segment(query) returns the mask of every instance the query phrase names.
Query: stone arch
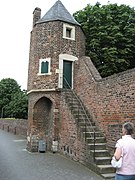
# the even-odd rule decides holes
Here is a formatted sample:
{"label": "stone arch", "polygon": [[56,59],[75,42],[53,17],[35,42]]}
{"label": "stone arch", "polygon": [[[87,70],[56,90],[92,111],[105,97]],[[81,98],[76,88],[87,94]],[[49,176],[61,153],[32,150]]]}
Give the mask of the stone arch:
{"label": "stone arch", "polygon": [[45,97],[41,97],[35,104],[33,108],[33,126],[36,128],[38,135],[39,138],[45,138],[47,140],[50,135],[51,132],[52,134],[53,118],[52,107],[53,103],[52,102],[49,98]]}

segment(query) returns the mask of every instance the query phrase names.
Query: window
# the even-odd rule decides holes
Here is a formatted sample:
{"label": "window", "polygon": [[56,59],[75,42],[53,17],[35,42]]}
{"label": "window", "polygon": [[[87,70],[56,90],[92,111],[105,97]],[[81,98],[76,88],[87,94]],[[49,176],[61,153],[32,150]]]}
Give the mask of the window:
{"label": "window", "polygon": [[75,40],[75,27],[67,24],[63,24],[63,38],[74,40]]}
{"label": "window", "polygon": [[48,61],[44,62],[45,61],[42,61],[41,66],[41,73],[48,73],[48,63],[49,65]]}
{"label": "window", "polygon": [[39,67],[39,74],[42,75],[46,75],[51,74],[50,71],[50,58],[46,58],[48,59],[40,59],[39,64],[40,62]]}
{"label": "window", "polygon": [[71,33],[72,29],[68,28],[66,28],[66,37],[71,38]]}

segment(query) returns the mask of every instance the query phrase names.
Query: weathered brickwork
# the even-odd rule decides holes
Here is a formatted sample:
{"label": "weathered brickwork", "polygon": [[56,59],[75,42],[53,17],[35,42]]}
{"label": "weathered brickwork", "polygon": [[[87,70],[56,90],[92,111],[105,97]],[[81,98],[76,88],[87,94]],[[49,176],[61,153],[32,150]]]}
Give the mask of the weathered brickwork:
{"label": "weathered brickwork", "polygon": [[[36,8],[33,14],[33,28],[31,33],[30,50],[29,60],[28,81],[28,93],[29,101],[28,110],[29,108],[28,117],[28,139],[31,139],[28,143],[28,148],[32,151],[37,151],[38,145],[38,139],[45,139],[47,145],[47,149],[50,150],[53,139],[60,141],[62,145],[60,149],[67,146],[69,147],[73,149],[73,143],[71,147],[70,146],[68,141],[64,142],[66,138],[65,135],[65,131],[60,132],[61,128],[59,128],[65,124],[61,124],[60,122],[64,123],[63,118],[63,107],[61,103],[63,100],[58,84],[59,78],[59,73],[55,72],[59,69],[59,56],[63,54],[69,55],[73,57],[78,58],[85,55],[85,37],[83,31],[79,25],[75,25],[58,20],[54,21],[50,21],[43,23],[36,23],[37,20],[40,19],[41,11],[39,8]],[[50,74],[46,75],[39,75],[39,64],[40,59],[45,59],[49,57],[51,61]],[[63,38],[63,25],[64,23],[75,27],[75,41],[67,38]],[[74,127],[70,119],[65,125],[67,125],[70,121],[69,127]],[[68,132],[72,134],[73,128]],[[63,140],[59,137],[62,136]]]}
{"label": "weathered brickwork", "polygon": [[[59,98],[60,100],[59,92],[44,92],[40,91],[42,92],[34,92],[29,94],[29,102],[28,109],[29,107],[28,118],[29,116],[28,122],[29,120],[28,129],[28,133],[31,138],[34,135],[35,138],[39,138],[37,140],[41,139],[45,139],[47,143],[47,147],[49,150],[53,139],[55,138],[58,139],[59,129],[56,125],[59,124],[59,115],[60,103]],[[36,149],[32,151],[36,151],[38,149]],[[37,148],[37,144],[36,147],[34,148]]]}
{"label": "weathered brickwork", "polygon": [[[75,65],[77,66],[75,74],[75,81],[74,79],[75,85],[75,89],[81,99],[99,126],[106,136],[108,143],[109,146],[114,146],[115,141],[120,137],[120,134],[121,128],[119,128],[119,132],[117,127],[127,121],[132,121],[135,125],[135,69],[130,70],[105,78],[102,79],[95,70],[95,67],[90,63],[87,62],[91,60],[87,57],[82,58],[84,59],[80,59],[81,62]],[[116,133],[115,130],[115,126],[116,128]]]}
{"label": "weathered brickwork", "polygon": [[77,161],[83,162],[83,164],[86,160],[86,156],[85,158],[86,152],[85,154],[86,150],[85,143],[84,144],[83,139],[84,138],[80,137],[80,133],[76,122],[72,115],[70,110],[65,101],[64,95],[65,94],[61,93],[61,97],[62,101],[61,100],[60,117],[60,123],[59,140],[59,151],[73,159]]}
{"label": "weathered brickwork", "polygon": [[[65,101],[65,97],[63,91],[64,86],[60,86],[59,79],[61,73],[65,74],[62,66],[60,70],[61,54],[62,58],[67,57],[66,61],[70,57],[69,61],[72,62],[73,84],[73,89],[86,107],[93,120],[106,137],[108,145],[108,147],[114,147],[115,142],[120,136],[122,124],[127,121],[131,121],[135,124],[135,69],[131,70],[111,76],[107,78],[102,78],[97,70],[94,66],[89,57],[85,57],[85,36],[80,26],[76,24],[68,24],[75,27],[75,40],[63,38],[63,24],[67,22],[58,20],[50,21],[36,24],[36,20],[40,18],[40,9],[37,8],[37,14],[34,14],[33,27],[31,34],[29,62],[28,79],[28,95],[29,99],[28,112],[28,149],[31,151],[38,151],[38,143],[40,139],[45,139],[47,146],[47,150],[51,150],[52,141],[57,140],[58,142],[58,151],[74,159],[84,163],[88,161],[92,163],[88,156],[87,149],[79,131],[78,125]],[[46,75],[39,75],[39,64],[40,59],[45,59],[47,58],[51,58],[50,74]],[[62,68],[63,72],[59,72]],[[61,76],[61,77],[63,81],[63,76]]]}
{"label": "weathered brickwork", "polygon": [[4,130],[8,132],[10,132],[14,134],[21,135],[26,137],[27,135],[28,120],[22,119],[0,119],[0,129]]}
{"label": "weathered brickwork", "polygon": [[[32,89],[48,89],[57,88],[58,86],[58,74],[56,74],[56,69],[59,69],[59,55],[62,54],[68,54],[72,55],[76,57],[80,57],[84,55],[85,55],[85,37],[83,33],[82,34],[82,30],[79,26],[75,26],[75,30],[76,34],[75,40],[64,39],[63,36],[63,22],[57,21],[53,21],[55,22],[50,22],[46,23],[38,24],[34,27],[31,33],[30,58],[29,61],[28,86],[28,91]],[[51,58],[51,75],[44,76],[42,75],[38,75],[39,71],[39,60],[45,58]]]}

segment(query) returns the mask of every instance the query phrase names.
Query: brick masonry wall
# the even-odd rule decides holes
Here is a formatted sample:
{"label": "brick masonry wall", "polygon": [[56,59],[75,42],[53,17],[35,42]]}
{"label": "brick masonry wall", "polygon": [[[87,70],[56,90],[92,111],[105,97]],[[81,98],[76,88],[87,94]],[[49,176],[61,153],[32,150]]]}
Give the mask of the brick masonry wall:
{"label": "brick masonry wall", "polygon": [[8,132],[10,132],[14,134],[21,135],[26,137],[27,135],[27,129],[28,121],[24,119],[0,119],[0,129],[4,130]]}
{"label": "brick masonry wall", "polygon": [[[28,134],[31,138],[34,137],[40,139],[44,139],[47,143],[47,149],[50,150],[52,141],[55,137],[56,141],[58,139],[59,129],[59,120],[60,96],[60,92],[58,91],[46,91],[42,92],[38,91],[40,92],[34,92],[29,94],[29,101],[28,110],[29,108],[28,115]],[[41,109],[44,109],[42,112]]]}
{"label": "brick masonry wall", "polygon": [[[28,81],[28,91],[32,89],[50,89],[57,88],[58,86],[58,74],[56,74],[56,69],[59,69],[59,55],[62,54],[68,54],[72,55],[76,57],[80,57],[84,55],[85,55],[85,37],[80,26],[75,25],[75,29],[76,35],[75,40],[71,40],[63,38],[63,22],[57,21],[53,21],[55,22],[50,22],[39,24],[36,25],[33,29],[31,33],[30,53],[29,60]],[[44,76],[42,75],[38,75],[39,71],[39,61],[40,59],[44,59],[46,58],[51,58],[51,75]]]}
{"label": "brick masonry wall", "polygon": [[[87,57],[82,57],[76,65],[75,77],[74,82],[75,82],[74,86],[75,90],[87,108],[91,114],[93,118],[105,135],[109,146],[113,147],[117,139],[120,138],[121,134],[121,126],[124,122],[131,121],[135,124],[135,69],[129,70],[103,79],[98,75],[97,71],[90,61],[89,65],[87,60],[91,60]],[[87,67],[86,65],[87,62]]]}
{"label": "brick masonry wall", "polygon": [[80,133],[74,118],[73,117],[70,110],[69,110],[68,106],[65,101],[64,95],[62,92],[61,97],[61,102],[60,115],[59,138],[59,151],[65,155],[76,161],[78,161],[82,163],[85,163],[87,158],[85,157],[89,154],[87,153],[86,152],[86,147],[84,141],[82,136],[81,138],[81,133]]}
{"label": "brick masonry wall", "polygon": [[[65,54],[72,55],[78,58],[79,60],[75,62],[74,70],[74,88],[95,121],[105,135],[109,146],[114,146],[116,139],[120,137],[121,124],[126,121],[135,121],[135,107],[134,103],[135,93],[135,71],[133,70],[128,71],[106,78],[102,79],[96,69],[91,62],[89,57],[85,57],[85,38],[84,34],[79,26],[75,25],[75,29],[76,35],[75,40],[63,39],[63,22],[58,21],[36,24],[33,28],[31,35],[28,78],[28,92],[32,90],[29,94],[29,113],[28,111],[30,133],[36,136],[42,130],[39,128],[42,124],[42,118],[40,113],[40,119],[38,115],[34,117],[36,111],[42,103],[41,98],[48,98],[52,104],[52,107],[45,104],[45,106],[53,116],[51,121],[52,125],[49,130],[50,134],[48,136],[51,142],[55,136],[60,142],[59,147],[62,152],[77,159],[83,160],[84,158],[85,147],[77,133],[77,129],[76,124],[65,103],[63,95],[60,96],[58,85],[58,75],[55,70],[59,69],[59,54]],[[51,58],[51,75],[44,76],[38,75],[39,69],[39,59]],[[48,92],[44,90],[49,90]]]}
{"label": "brick masonry wall", "polygon": [[[29,63],[28,78],[28,89],[27,87],[28,92],[29,102],[28,120],[29,124],[28,133],[32,140],[37,137],[40,138],[40,134],[41,130],[40,126],[42,126],[42,120],[41,114],[36,116],[35,117],[36,111],[40,106],[41,98],[47,98],[52,102],[52,107],[48,108],[50,112],[51,116],[51,125],[49,129],[48,128],[49,133],[47,138],[47,135],[42,138],[46,138],[48,143],[51,144],[53,137],[61,141],[61,147],[63,148],[72,154],[69,147],[73,149],[74,145],[66,141],[66,132],[60,129],[59,126],[61,126],[59,121],[63,115],[63,110],[61,116],[60,112],[63,108],[61,105],[61,99],[60,92],[58,88],[58,75],[55,71],[59,69],[59,55],[66,54],[74,56],[78,58],[85,55],[85,37],[83,32],[80,26],[75,25],[75,40],[72,40],[63,38],[63,22],[59,21],[54,21],[52,22],[42,23],[34,26],[31,35]],[[39,69],[39,59],[51,58],[51,70],[50,68],[51,74],[49,75],[38,75]],[[70,132],[74,131],[73,127],[70,131],[69,127],[72,123],[68,121],[66,122],[68,123],[67,128]],[[47,128],[45,127],[42,134],[44,133]],[[59,133],[62,137],[62,139],[59,138]],[[46,100],[44,99],[44,104]],[[68,113],[68,111],[65,112]],[[64,121],[61,122],[64,123]],[[71,135],[72,137],[72,132]]]}

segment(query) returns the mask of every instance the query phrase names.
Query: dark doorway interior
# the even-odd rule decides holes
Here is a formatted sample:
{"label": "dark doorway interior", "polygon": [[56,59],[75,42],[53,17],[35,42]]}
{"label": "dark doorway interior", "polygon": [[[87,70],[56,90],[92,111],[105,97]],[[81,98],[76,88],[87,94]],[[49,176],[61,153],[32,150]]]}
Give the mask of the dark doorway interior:
{"label": "dark doorway interior", "polygon": [[63,63],[63,88],[69,89],[72,88],[72,63],[73,62],[64,60]]}

